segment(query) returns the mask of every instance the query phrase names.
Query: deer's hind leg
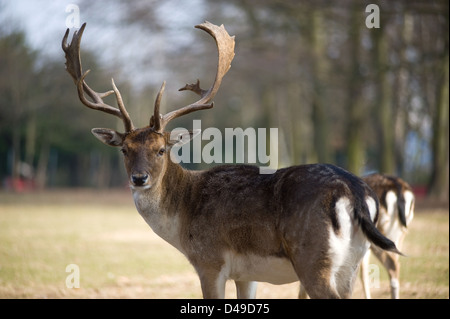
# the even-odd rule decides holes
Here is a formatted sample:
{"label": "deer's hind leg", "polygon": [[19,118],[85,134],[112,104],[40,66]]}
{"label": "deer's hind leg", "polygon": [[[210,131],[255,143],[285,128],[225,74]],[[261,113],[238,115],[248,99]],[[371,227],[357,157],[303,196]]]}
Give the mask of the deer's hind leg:
{"label": "deer's hind leg", "polygon": [[286,245],[289,256],[295,271],[301,283],[302,291],[301,298],[307,295],[311,298],[332,299],[340,298],[338,290],[334,287],[331,279],[332,271],[332,261],[328,253],[329,249],[328,239],[327,241],[328,233],[326,227],[320,227],[313,229],[305,228],[301,230],[303,235],[299,241],[298,235],[289,236],[287,233],[286,241]]}

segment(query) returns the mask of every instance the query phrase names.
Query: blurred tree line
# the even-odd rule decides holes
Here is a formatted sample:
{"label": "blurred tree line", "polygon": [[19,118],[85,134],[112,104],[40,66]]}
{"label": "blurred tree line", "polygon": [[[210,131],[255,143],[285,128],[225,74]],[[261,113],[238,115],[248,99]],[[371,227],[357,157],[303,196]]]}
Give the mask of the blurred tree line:
{"label": "blurred tree line", "polygon": [[[115,78],[130,113],[137,125],[146,126],[156,93],[162,81],[167,80],[168,88],[163,99],[163,113],[194,101],[195,97],[187,93],[177,93],[176,89],[199,78],[204,87],[208,86],[214,78],[216,54],[212,40],[178,20],[181,11],[194,12],[204,20],[225,25],[229,33],[236,36],[236,57],[215,100],[215,109],[180,118],[172,126],[192,128],[192,119],[202,119],[202,128],[251,127],[277,127],[279,131],[279,167],[315,162],[335,163],[357,174],[375,171],[402,176],[412,184],[425,185],[434,196],[448,200],[449,178],[449,77],[448,73],[449,1],[377,1],[380,11],[380,28],[367,28],[365,7],[372,1],[349,0],[333,1],[257,0],[195,1],[190,4],[173,0],[162,2],[137,1],[129,2],[117,0],[108,3],[108,10],[120,11],[110,19],[98,13],[106,6],[103,2],[84,1],[80,3],[83,20],[89,22],[84,36],[102,28],[118,30],[111,37],[111,46],[104,51],[128,52],[127,44],[138,38],[142,45],[137,49],[145,58],[141,60],[130,58],[124,63],[116,59],[106,59],[103,50],[91,51],[84,41],[82,57],[84,69],[93,69],[86,81],[97,91],[109,91],[111,75]],[[110,127],[121,130],[121,123],[110,116],[89,110],[78,101],[75,86],[66,72],[62,61],[41,61],[39,54],[28,47],[23,32],[5,32],[0,24],[0,178],[17,177],[30,171],[38,186],[84,186],[107,187],[126,184],[126,179],[118,151],[98,143],[88,131],[94,127]],[[203,168],[211,165],[199,164],[190,167]]]}
{"label": "blurred tree line", "polygon": [[[6,34],[0,29],[0,176],[5,186],[12,187],[11,183],[26,182],[34,185],[15,185],[14,188],[31,187],[43,188],[47,186],[94,186],[106,187],[124,182],[111,173],[121,166],[117,154],[108,148],[100,148],[94,139],[89,138],[91,128],[97,126],[99,118],[103,122],[101,114],[80,112],[80,107],[73,81],[68,77],[62,61],[44,61],[41,66],[37,65],[38,53],[27,47],[24,33],[20,31]],[[94,56],[86,53],[82,57],[92,68],[97,69]],[[98,77],[94,73],[90,81],[104,88],[104,83],[99,83]]]}

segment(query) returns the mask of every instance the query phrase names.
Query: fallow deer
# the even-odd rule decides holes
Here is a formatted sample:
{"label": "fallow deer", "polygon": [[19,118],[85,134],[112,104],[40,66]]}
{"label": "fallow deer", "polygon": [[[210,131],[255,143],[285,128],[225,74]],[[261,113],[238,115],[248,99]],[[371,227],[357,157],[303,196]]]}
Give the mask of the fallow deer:
{"label": "fallow deer", "polygon": [[[179,143],[178,135],[164,131],[169,121],[188,113],[213,107],[212,101],[218,90],[223,77],[229,69],[234,56],[234,36],[230,37],[224,27],[206,22],[195,27],[208,32],[215,40],[218,51],[218,62],[215,80],[208,90],[201,89],[198,81],[181,89],[192,91],[200,96],[199,101],[163,115],[159,111],[164,84],[157,95],[149,126],[136,129],[125,108],[119,91],[112,80],[113,90],[103,93],[94,92],[85,82],[88,71],[83,73],[80,58],[80,44],[85,24],[73,35],[71,43],[67,44],[68,29],[61,43],[66,56],[66,68],[76,84],[79,98],[87,107],[109,113],[123,120],[126,132],[120,133],[110,129],[93,129],[92,133],[105,144],[121,148],[133,198],[138,211],[154,232],[183,253],[194,267],[199,277],[204,298],[224,298],[227,279],[235,280],[238,298],[254,298],[257,281],[281,284],[301,280],[310,296],[314,298],[350,298],[354,280],[361,260],[372,243],[384,250],[398,252],[395,244],[380,233],[374,225],[378,215],[378,200],[373,191],[359,178],[336,166],[324,164],[303,165],[280,169],[272,174],[260,174],[258,167],[246,165],[225,165],[202,171],[189,171],[170,160],[169,151],[173,145]],[[102,98],[114,93],[119,108],[106,104]]]}
{"label": "fallow deer", "polygon": [[[399,250],[401,249],[408,227],[413,219],[415,198],[411,186],[401,178],[397,177],[379,174],[374,174],[363,177],[363,180],[374,190],[378,197],[380,205],[379,217],[377,227],[382,234],[394,241]],[[368,272],[369,260],[371,251],[382,263],[387,270],[390,279],[391,299],[399,299],[400,287],[399,278],[400,270],[399,255],[384,251],[373,245],[363,259],[361,266],[361,277],[366,298],[371,298],[369,283]]]}

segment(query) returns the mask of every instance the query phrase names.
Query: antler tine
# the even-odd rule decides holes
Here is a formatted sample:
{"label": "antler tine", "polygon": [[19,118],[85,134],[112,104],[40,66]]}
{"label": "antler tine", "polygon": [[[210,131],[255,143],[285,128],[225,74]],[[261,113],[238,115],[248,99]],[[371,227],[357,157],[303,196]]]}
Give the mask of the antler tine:
{"label": "antler tine", "polygon": [[[86,84],[85,79],[90,71],[90,69],[83,74],[82,69],[80,53],[80,46],[81,40],[86,24],[85,22],[80,29],[73,34],[72,40],[69,45],[67,41],[69,34],[69,29],[67,29],[62,41],[62,48],[65,53],[66,61],[66,69],[76,84],[80,101],[86,106],[90,108],[114,115],[122,120],[124,124],[126,132],[132,131],[134,127],[130,117],[123,103],[122,97],[113,80],[112,81],[113,90],[102,93],[96,92],[93,90]],[[103,102],[103,98],[114,93],[118,104],[118,109]],[[88,100],[85,95],[86,93],[92,101]]]}
{"label": "antler tine", "polygon": [[166,82],[164,81],[157,95],[154,106],[154,113],[150,120],[150,125],[156,132],[160,132],[161,130],[161,116],[159,111],[160,109],[160,104],[165,88],[165,86]]}
{"label": "antler tine", "polygon": [[[161,119],[158,131],[162,131],[169,121],[170,122],[172,119],[200,110],[213,108],[213,103],[210,103],[218,91],[222,81],[222,79],[231,67],[231,63],[234,57],[234,49],[235,45],[234,36],[230,36],[222,25],[219,27],[207,21],[205,23],[195,26],[197,28],[205,31],[213,37],[216,43],[218,52],[218,61],[216,77],[212,86],[207,91],[200,88],[199,80],[194,84],[186,84],[186,86],[180,89],[180,91],[189,90],[201,96],[200,100],[192,104],[183,107],[179,109],[166,114]],[[154,116],[156,118],[156,112]]]}
{"label": "antler tine", "polygon": [[134,130],[134,126],[128,112],[127,111],[123,102],[120,92],[116,86],[113,79],[111,79],[112,84],[113,88],[113,91],[115,94],[119,109],[122,116],[121,118],[122,118],[126,132],[130,132],[130,131]]}

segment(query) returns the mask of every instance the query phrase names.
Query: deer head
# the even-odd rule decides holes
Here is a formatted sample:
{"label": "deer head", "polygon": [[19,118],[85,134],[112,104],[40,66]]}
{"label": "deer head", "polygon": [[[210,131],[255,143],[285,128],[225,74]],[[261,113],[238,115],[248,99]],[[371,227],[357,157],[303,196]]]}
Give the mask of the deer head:
{"label": "deer head", "polygon": [[[180,142],[184,143],[189,141],[193,135],[191,131],[188,136],[178,136],[173,140],[170,133],[164,131],[167,124],[173,119],[196,111],[213,108],[212,100],[218,91],[223,78],[229,69],[234,56],[234,36],[231,38],[223,26],[219,26],[206,22],[195,27],[208,32],[215,40],[218,51],[217,73],[213,85],[207,90],[201,90],[199,80],[194,84],[186,84],[180,91],[186,90],[191,91],[199,95],[200,99],[194,103],[185,106],[164,115],[160,115],[160,104],[165,86],[165,81],[162,85],[157,95],[154,106],[154,111],[147,127],[136,129],[125,107],[120,93],[112,79],[112,90],[104,93],[99,93],[91,89],[87,84],[85,79],[90,70],[83,73],[80,55],[80,44],[86,23],[73,35],[71,43],[67,43],[69,28],[65,33],[62,43],[62,47],[66,57],[66,68],[76,84],[80,101],[87,107],[114,115],[123,120],[125,132],[121,133],[111,129],[101,128],[92,128],[92,133],[102,142],[111,146],[120,147],[124,156],[124,160],[131,187],[137,189],[146,189],[158,184],[164,174],[170,157],[168,152],[173,145]],[[103,99],[114,93],[119,108],[106,104]]]}

